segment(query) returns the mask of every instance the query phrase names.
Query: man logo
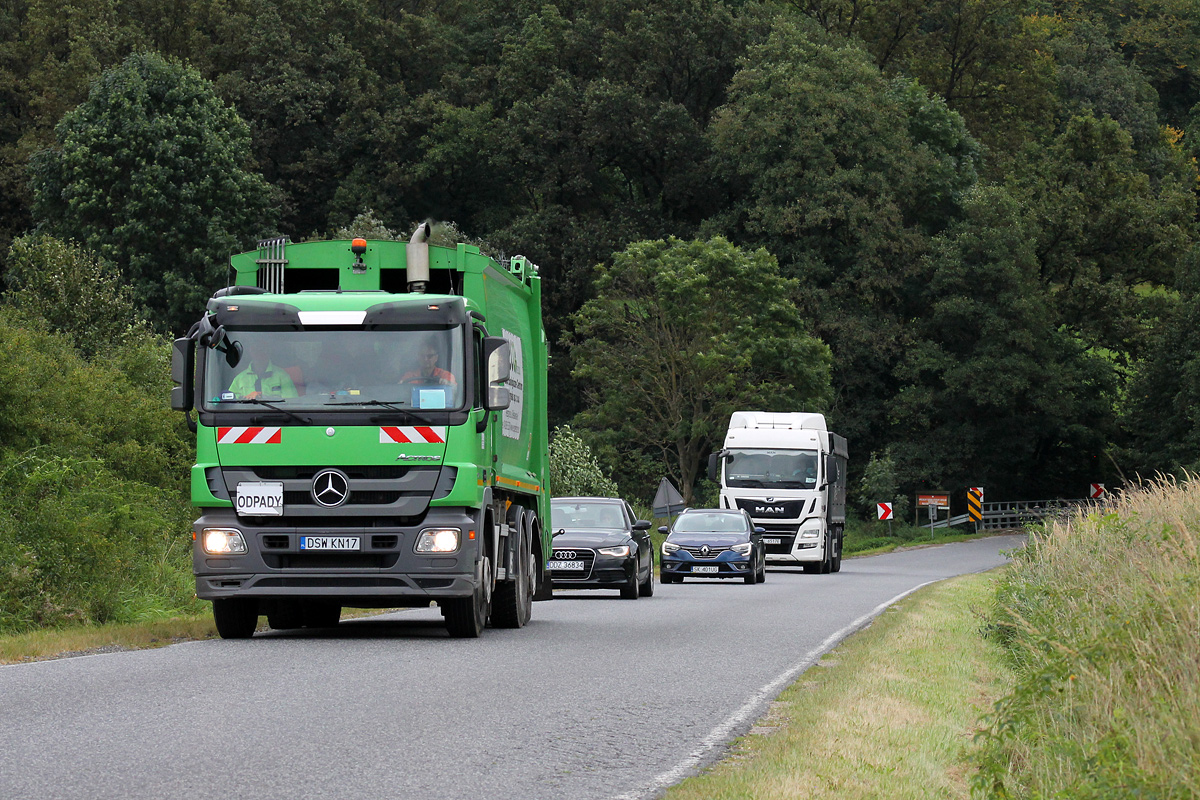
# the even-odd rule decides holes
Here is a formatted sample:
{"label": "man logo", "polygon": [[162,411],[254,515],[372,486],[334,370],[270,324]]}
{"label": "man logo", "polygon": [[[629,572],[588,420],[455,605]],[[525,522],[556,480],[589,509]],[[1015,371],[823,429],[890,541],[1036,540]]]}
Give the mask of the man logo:
{"label": "man logo", "polygon": [[755,514],[783,514],[785,509],[781,506],[755,506]]}

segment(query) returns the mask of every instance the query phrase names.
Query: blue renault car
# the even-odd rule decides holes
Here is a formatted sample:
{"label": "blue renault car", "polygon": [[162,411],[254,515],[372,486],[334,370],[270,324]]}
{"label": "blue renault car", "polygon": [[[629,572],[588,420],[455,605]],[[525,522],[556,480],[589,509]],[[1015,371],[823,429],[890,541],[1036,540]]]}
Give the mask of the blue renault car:
{"label": "blue renault car", "polygon": [[667,534],[660,561],[660,581],[666,584],[683,582],[685,577],[725,578],[742,578],[747,585],[765,581],[765,546],[762,539],[763,528],[755,526],[747,512],[740,509],[687,509],[681,513],[670,527],[660,527],[659,531]]}

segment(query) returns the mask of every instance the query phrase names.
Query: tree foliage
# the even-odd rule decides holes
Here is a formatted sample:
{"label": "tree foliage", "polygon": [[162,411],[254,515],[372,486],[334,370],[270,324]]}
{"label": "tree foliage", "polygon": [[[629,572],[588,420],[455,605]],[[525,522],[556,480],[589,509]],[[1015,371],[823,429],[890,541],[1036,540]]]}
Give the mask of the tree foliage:
{"label": "tree foliage", "polygon": [[247,170],[250,133],[234,111],[218,99],[211,84],[192,69],[153,53],[134,54],[99,78],[85,102],[66,115],[55,130],[57,148],[41,152],[33,162],[34,213],[47,231],[76,239],[119,267],[146,307],[164,313],[164,328],[177,331],[185,329],[213,289],[223,282],[228,256],[238,249],[238,243],[259,232],[264,209],[270,198],[268,186],[258,175]]}
{"label": "tree foliage", "polygon": [[550,487],[557,496],[593,496],[612,497],[619,496],[619,490],[615,482],[606,476],[587,443],[567,424],[554,429],[549,445]]}

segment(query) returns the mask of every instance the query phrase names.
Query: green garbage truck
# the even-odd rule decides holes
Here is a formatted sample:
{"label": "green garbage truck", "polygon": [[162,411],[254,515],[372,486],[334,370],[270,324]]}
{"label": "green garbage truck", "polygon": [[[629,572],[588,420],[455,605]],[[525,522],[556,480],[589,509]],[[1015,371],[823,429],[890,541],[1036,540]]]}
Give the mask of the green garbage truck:
{"label": "green garbage truck", "polygon": [[553,588],[544,564],[550,551],[547,406],[547,355],[536,266],[521,256],[498,262],[469,245],[431,246],[429,224],[422,224],[408,242],[363,240],[292,243],[282,239],[261,242],[257,250],[231,257],[232,284],[214,293],[201,319],[174,345],[172,407],[183,412],[197,437],[197,461],[191,472],[191,497],[201,514],[193,527],[193,564],[198,597],[212,601],[216,628],[223,638],[249,638],[263,615],[271,628],[336,626],[344,608],[439,607],[451,637],[477,638],[486,626],[518,628],[527,624],[534,599],[549,599]]}

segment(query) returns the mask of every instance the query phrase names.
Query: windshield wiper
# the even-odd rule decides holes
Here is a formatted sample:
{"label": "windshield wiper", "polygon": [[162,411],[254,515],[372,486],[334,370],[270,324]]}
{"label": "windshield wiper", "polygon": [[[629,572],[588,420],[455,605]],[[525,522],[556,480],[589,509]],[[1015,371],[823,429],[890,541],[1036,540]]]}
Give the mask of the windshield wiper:
{"label": "windshield wiper", "polygon": [[[308,418],[302,417],[286,409],[281,408],[273,403],[256,398],[248,398],[234,401],[222,401],[225,402],[233,402],[260,405],[264,406],[282,414],[302,424],[308,425],[312,424],[312,419]],[[286,402],[284,399],[276,402]]]}
{"label": "windshield wiper", "polygon": [[326,406],[373,406],[384,407],[391,411],[397,412],[422,425],[432,425],[429,420],[408,408],[403,407],[390,402],[373,399],[372,400],[344,402],[327,403]]}

